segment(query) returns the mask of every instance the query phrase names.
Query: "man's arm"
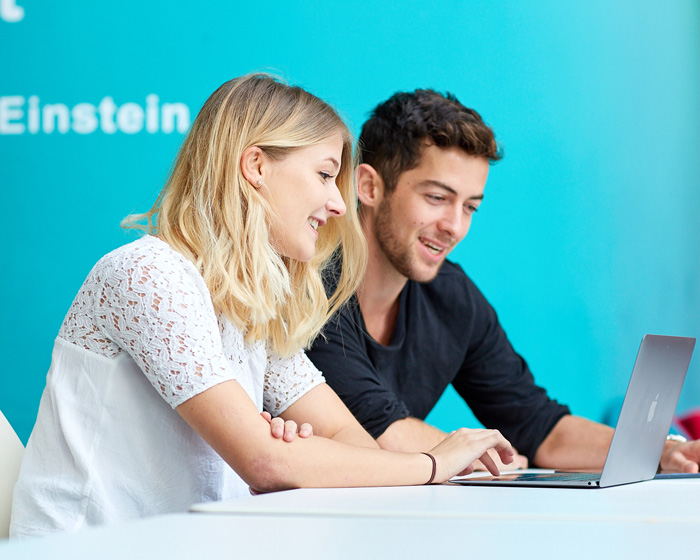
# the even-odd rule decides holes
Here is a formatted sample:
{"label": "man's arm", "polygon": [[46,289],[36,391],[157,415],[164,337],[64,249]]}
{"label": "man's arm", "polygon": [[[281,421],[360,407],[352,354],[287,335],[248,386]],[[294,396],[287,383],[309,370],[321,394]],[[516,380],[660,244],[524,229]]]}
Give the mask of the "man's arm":
{"label": "man's arm", "polygon": [[[391,379],[378,370],[368,354],[371,346],[363,329],[363,321],[356,303],[346,306],[325,328],[325,337],[319,337],[307,354],[324,375],[328,383],[338,394],[359,421],[377,441],[383,449],[406,452],[419,451],[428,451],[444,439],[447,434],[410,415],[408,407],[394,390]],[[525,457],[516,454],[515,461],[508,468],[524,468],[528,465]],[[452,327],[463,322],[463,314],[458,313],[444,328],[452,333]],[[316,428],[318,423],[305,418]],[[464,292],[460,283],[459,292]],[[416,371],[411,373],[416,378]],[[438,314],[442,317],[442,309]]]}
{"label": "man's arm", "polygon": [[419,452],[431,449],[446,437],[446,433],[416,418],[409,417],[404,419],[393,422],[376,440],[381,448],[387,450],[406,452]]}
{"label": "man's arm", "polygon": [[542,468],[573,469],[602,469],[612,439],[613,429],[608,426],[594,422],[578,416],[566,415],[561,418],[547,436],[537,450],[534,457],[534,466]]}
{"label": "man's arm", "polygon": [[[416,418],[406,416],[406,407],[399,397],[386,387],[360,346],[359,341],[352,328],[346,328],[344,335],[316,341],[313,351],[308,353],[324,373],[329,383],[334,380],[336,389],[352,412],[343,406],[354,422],[346,418],[330,419],[326,417],[312,417],[298,414],[299,407],[293,405],[281,416],[286,420],[310,423],[314,428],[314,434],[344,442],[364,446],[369,445],[364,438],[369,437],[373,445],[378,445],[385,450],[403,452],[422,452],[431,450],[449,435]],[[528,464],[527,458],[515,452],[512,463],[506,466],[501,462],[497,453],[488,453],[499,469],[511,469],[526,468]],[[376,438],[376,444],[370,434],[360,427],[361,434],[357,432],[358,424],[354,417],[373,426]],[[327,429],[331,426],[345,426],[338,434],[318,431],[322,425]],[[475,470],[489,470],[479,460],[472,465]],[[333,395],[326,398],[340,398],[329,388],[325,388]],[[391,421],[392,416],[399,419]],[[322,407],[314,407],[315,411]],[[387,423],[387,428],[381,431]]]}
{"label": "man's arm", "polygon": [[[545,468],[570,469],[589,469],[602,470],[612,439],[613,428],[576,416],[568,415],[561,418],[537,450],[534,459],[535,466]],[[700,461],[700,440],[683,443],[667,441],[660,461],[663,471],[698,473]]]}
{"label": "man's arm", "polygon": [[[406,418],[409,413],[407,406],[382,377],[372,362],[368,354],[366,336],[361,326],[362,321],[356,304],[349,305],[324,326],[324,336],[317,339],[306,354],[323,374],[328,384],[343,402],[361,425],[375,438],[385,431],[393,422]],[[316,430],[316,422],[305,420],[310,422]]]}

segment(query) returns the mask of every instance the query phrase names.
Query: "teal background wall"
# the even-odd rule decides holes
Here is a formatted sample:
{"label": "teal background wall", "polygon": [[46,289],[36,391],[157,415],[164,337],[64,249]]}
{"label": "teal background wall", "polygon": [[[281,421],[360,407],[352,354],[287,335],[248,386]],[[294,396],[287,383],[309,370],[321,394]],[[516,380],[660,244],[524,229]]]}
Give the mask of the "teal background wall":
{"label": "teal background wall", "polygon": [[[16,0],[0,4],[0,187],[2,252],[0,346],[0,408],[26,442],[34,421],[56,332],[81,283],[99,256],[130,239],[118,227],[124,215],[149,208],[165,178],[187,124],[211,92],[225,80],[255,70],[272,69],[334,104],[357,132],[371,107],[398,90],[429,87],[453,92],[493,125],[506,157],[492,168],[485,200],[466,240],[453,253],[494,305],[516,349],[526,357],[538,381],[575,412],[601,421],[623,393],[643,333],[700,336],[700,3],[696,0],[591,0],[585,3],[554,0],[357,2],[350,0],[250,3],[123,0],[117,3]],[[446,429],[474,423],[464,405],[449,391],[429,420]],[[700,358],[693,358],[679,410],[700,406]]]}

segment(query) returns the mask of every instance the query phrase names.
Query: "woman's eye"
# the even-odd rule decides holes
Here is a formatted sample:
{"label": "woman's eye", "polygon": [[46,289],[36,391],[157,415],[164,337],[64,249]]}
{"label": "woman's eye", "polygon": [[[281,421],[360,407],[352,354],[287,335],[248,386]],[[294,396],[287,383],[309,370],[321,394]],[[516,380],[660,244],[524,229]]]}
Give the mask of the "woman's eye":
{"label": "woman's eye", "polygon": [[328,181],[332,176],[331,174],[324,172],[319,172],[319,174],[324,182]]}

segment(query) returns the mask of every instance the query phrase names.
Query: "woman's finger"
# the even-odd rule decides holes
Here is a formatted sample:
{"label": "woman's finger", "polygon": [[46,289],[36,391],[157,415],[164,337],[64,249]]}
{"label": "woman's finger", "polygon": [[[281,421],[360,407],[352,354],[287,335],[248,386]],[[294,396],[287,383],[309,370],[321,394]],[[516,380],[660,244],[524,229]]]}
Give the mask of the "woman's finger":
{"label": "woman's finger", "polygon": [[481,463],[482,463],[493,476],[499,476],[500,474],[499,470],[496,464],[487,451],[480,458]]}
{"label": "woman's finger", "polygon": [[299,436],[303,438],[307,438],[312,436],[313,434],[313,429],[310,423],[304,423],[300,426],[299,431]]}
{"label": "woman's finger", "polygon": [[296,436],[297,432],[297,426],[296,421],[290,420],[285,422],[284,423],[284,435],[283,437],[284,441],[289,442],[293,441]]}
{"label": "woman's finger", "polygon": [[271,433],[273,437],[278,438],[283,438],[285,431],[285,424],[282,418],[277,417],[270,420],[271,429]]}

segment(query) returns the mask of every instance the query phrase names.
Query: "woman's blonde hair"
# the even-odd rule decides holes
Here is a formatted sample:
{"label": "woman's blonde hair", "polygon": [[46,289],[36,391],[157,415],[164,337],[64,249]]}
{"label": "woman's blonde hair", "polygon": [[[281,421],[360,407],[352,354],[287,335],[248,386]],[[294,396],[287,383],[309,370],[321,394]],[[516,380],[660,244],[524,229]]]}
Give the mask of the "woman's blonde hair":
{"label": "woman's blonde hair", "polygon": [[[216,311],[224,314],[245,333],[247,343],[265,339],[275,353],[289,355],[310,344],[328,319],[355,291],[364,271],[367,249],[357,216],[351,134],[341,118],[327,103],[298,87],[288,85],[266,74],[252,74],[223,83],[207,100],[195,120],[176,158],[169,178],[150,212],[128,217],[122,226],[144,230],[158,236],[194,263],[208,287]],[[342,159],[336,183],[347,207],[346,216],[329,220],[319,231],[315,256],[307,263],[280,256],[270,243],[270,222],[276,218],[262,194],[244,178],[241,168],[241,156],[246,147],[257,146],[272,159],[281,159],[296,149],[320,143],[339,133],[343,140]],[[328,299],[322,280],[323,274],[334,274],[340,269],[337,287]]]}

